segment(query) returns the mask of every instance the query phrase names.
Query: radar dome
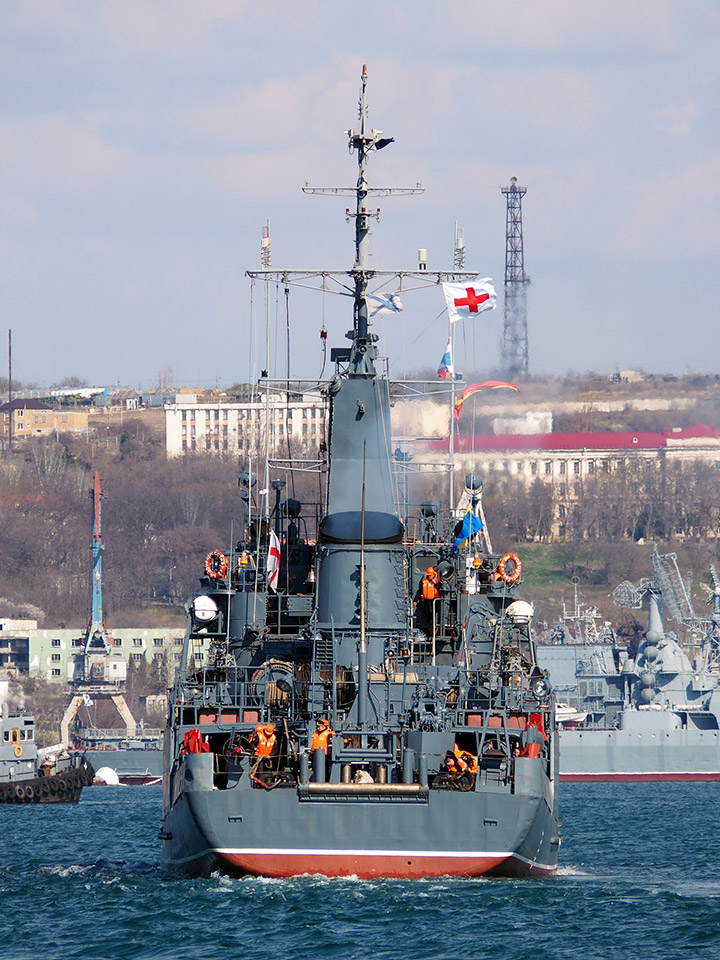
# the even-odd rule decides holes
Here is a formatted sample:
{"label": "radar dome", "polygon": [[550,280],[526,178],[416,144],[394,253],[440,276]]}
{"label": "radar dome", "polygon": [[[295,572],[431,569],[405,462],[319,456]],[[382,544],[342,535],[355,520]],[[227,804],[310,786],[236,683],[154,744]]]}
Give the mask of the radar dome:
{"label": "radar dome", "polygon": [[520,600],[515,600],[506,609],[507,616],[515,623],[529,623],[534,613],[534,606],[526,601]]}
{"label": "radar dome", "polygon": [[640,695],[641,700],[646,703],[650,703],[654,699],[655,693],[653,689],[646,687],[641,690]]}

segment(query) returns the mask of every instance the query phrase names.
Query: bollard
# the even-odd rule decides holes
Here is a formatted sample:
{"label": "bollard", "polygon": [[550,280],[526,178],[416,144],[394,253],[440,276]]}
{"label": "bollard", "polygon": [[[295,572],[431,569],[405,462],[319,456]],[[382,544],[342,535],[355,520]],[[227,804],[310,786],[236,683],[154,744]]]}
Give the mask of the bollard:
{"label": "bollard", "polygon": [[403,783],[414,783],[415,750],[409,749],[403,749],[403,758],[402,771]]}

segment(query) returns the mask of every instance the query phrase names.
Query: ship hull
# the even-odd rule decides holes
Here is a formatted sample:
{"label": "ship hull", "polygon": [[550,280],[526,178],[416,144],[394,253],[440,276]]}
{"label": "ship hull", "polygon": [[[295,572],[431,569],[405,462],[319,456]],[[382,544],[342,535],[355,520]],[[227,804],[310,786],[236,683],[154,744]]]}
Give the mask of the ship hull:
{"label": "ship hull", "polygon": [[130,785],[154,785],[162,782],[163,768],[163,757],[162,748],[155,750],[125,750],[119,749],[97,750],[89,749],[83,752],[96,771],[107,766],[115,771],[121,784]]}
{"label": "ship hull", "polygon": [[720,780],[720,736],[718,731],[697,731],[657,729],[645,724],[645,729],[593,730],[564,730],[560,732],[560,780],[565,781],[603,782],[616,781],[709,781]]}
{"label": "ship hull", "polygon": [[78,804],[83,788],[93,783],[93,767],[87,764],[80,768],[73,768],[53,776],[31,777],[19,780],[0,782],[0,804]]}
{"label": "ship hull", "polygon": [[164,820],[163,860],[167,867],[194,875],[207,875],[214,869],[233,875],[247,874],[283,878],[312,873],[330,877],[355,876],[364,879],[385,877],[406,879],[439,876],[474,877],[486,875],[519,876],[550,874],[556,869],[559,842],[551,788],[531,766],[524,781],[531,789],[523,794],[499,790],[460,792],[433,789],[402,800],[358,794],[332,800],[320,793],[310,797],[306,787],[267,791],[256,789],[184,790]]}

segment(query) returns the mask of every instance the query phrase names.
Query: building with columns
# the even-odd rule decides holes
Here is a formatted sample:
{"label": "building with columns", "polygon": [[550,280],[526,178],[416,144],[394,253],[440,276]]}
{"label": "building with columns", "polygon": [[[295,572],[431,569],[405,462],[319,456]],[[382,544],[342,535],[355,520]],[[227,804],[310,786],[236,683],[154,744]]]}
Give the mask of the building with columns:
{"label": "building with columns", "polygon": [[256,456],[266,451],[266,438],[269,430],[269,456],[287,458],[301,451],[317,451],[327,440],[327,403],[320,394],[290,394],[288,399],[284,393],[271,395],[268,403],[262,398],[255,401],[237,401],[226,398],[210,401],[178,397],[177,402],[165,405],[167,454],[169,458],[190,455],[194,453],[233,456]]}

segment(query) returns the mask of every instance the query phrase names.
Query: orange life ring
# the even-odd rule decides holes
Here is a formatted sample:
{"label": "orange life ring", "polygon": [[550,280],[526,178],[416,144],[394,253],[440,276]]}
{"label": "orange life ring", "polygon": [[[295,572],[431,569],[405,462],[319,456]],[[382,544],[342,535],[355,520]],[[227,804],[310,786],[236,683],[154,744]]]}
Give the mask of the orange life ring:
{"label": "orange life ring", "polygon": [[23,754],[23,750],[22,746],[19,743],[15,745],[14,750],[14,754],[16,758],[20,758]]}
{"label": "orange life ring", "polygon": [[225,579],[228,569],[228,560],[224,553],[218,550],[213,550],[207,556],[205,562],[205,571],[208,577],[212,579]]}
{"label": "orange life ring", "polygon": [[[507,552],[500,560],[498,566],[498,573],[500,577],[506,584],[511,585],[515,583],[519,580],[521,573],[521,562],[518,556],[511,552]],[[510,560],[514,565],[512,573],[508,573],[506,569],[506,565]]]}

